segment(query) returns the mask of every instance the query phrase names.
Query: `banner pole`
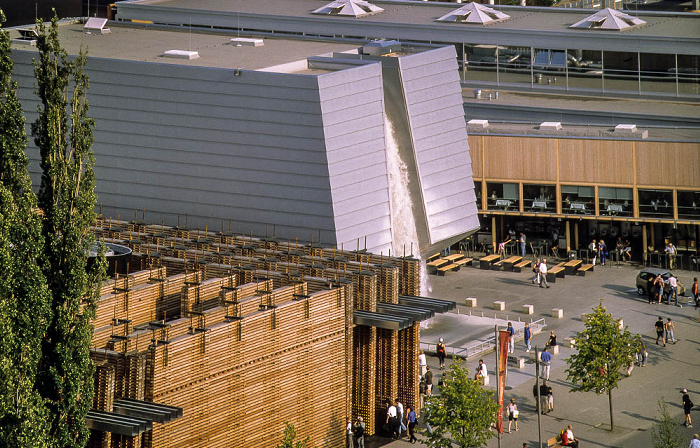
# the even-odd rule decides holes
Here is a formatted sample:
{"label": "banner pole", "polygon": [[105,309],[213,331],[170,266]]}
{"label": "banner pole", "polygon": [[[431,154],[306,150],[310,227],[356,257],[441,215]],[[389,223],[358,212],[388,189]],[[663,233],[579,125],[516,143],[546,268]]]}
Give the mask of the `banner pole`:
{"label": "banner pole", "polygon": [[541,422],[541,416],[544,411],[541,406],[540,387],[540,358],[537,346],[535,348],[536,379],[537,396],[537,400],[536,409],[538,410],[537,414],[538,432],[538,447],[542,447]]}
{"label": "banner pole", "polygon": [[500,365],[499,350],[500,340],[499,336],[498,325],[495,325],[495,351],[496,359],[495,368],[497,392],[496,398],[498,405],[498,410],[499,414],[497,417],[497,444],[498,448],[501,448],[501,442],[502,422],[499,429],[498,422],[502,415],[502,403],[500,399],[501,395],[500,390]]}

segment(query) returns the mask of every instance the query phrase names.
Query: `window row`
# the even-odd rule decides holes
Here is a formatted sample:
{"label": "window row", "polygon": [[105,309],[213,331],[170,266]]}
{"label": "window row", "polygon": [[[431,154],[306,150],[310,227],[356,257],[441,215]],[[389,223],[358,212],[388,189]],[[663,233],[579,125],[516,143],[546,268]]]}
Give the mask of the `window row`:
{"label": "window row", "polygon": [[628,91],[651,93],[655,92],[676,95],[700,95],[700,56],[694,55],[604,51],[577,49],[545,49],[529,47],[515,47],[492,45],[457,45],[457,52],[462,55],[461,65],[464,80],[519,84],[545,84],[554,88]]}
{"label": "window row", "polygon": [[[569,214],[596,215],[596,187],[588,186],[562,185],[559,197],[557,197],[555,185],[539,184],[522,184],[522,199],[519,192],[519,183],[486,182],[487,193],[486,210],[519,211],[521,204],[524,211],[556,213],[558,201],[561,205],[561,213]],[[673,190],[645,189],[638,189],[636,198],[640,217],[674,219],[674,202],[678,208],[678,219],[700,219],[700,191],[677,191],[675,199]],[[633,217],[635,197],[631,188],[602,187],[597,187],[598,193],[597,205],[599,216],[612,216]],[[477,204],[480,210],[484,207],[481,195],[481,187],[477,185]]]}

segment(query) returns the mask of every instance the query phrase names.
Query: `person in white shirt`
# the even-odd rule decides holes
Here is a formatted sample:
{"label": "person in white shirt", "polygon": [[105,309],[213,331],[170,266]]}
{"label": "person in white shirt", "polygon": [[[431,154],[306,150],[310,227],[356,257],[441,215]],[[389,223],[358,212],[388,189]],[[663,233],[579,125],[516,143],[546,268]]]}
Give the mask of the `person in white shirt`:
{"label": "person in white shirt", "polygon": [[678,297],[677,278],[672,275],[670,275],[667,281],[667,282],[669,286],[669,292],[667,296],[667,305],[670,305],[671,297],[671,295],[673,295],[675,299],[675,305],[678,306]]}
{"label": "person in white shirt", "polygon": [[546,276],[548,269],[546,264],[547,260],[543,258],[541,264],[540,262],[539,271],[539,278],[540,282],[539,286],[548,288],[550,287],[547,282],[546,277]]}
{"label": "person in white shirt", "polygon": [[693,439],[690,441],[689,448],[700,448],[700,435],[698,435],[697,433],[693,435]]}
{"label": "person in white shirt", "polygon": [[425,352],[421,350],[419,355],[418,358],[418,362],[420,369],[420,375],[423,376],[425,375],[426,371],[427,364]]}
{"label": "person in white shirt", "polygon": [[388,402],[389,406],[388,406],[386,423],[387,425],[387,429],[389,433],[392,438],[398,438],[400,429],[399,430],[399,425],[396,406]]}
{"label": "person in white shirt", "polygon": [[515,431],[519,431],[518,424],[519,411],[514,398],[511,398],[511,403],[507,406],[508,422],[508,433],[512,432],[511,431],[511,425],[514,421],[515,425]]}

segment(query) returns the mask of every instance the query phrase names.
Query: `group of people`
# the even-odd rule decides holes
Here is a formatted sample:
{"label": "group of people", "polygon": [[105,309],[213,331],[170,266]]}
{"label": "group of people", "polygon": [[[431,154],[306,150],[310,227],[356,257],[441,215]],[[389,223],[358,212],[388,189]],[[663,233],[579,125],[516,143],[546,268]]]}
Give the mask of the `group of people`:
{"label": "group of people", "polygon": [[541,259],[536,259],[535,263],[534,263],[532,268],[534,276],[531,280],[533,284],[537,284],[541,287],[549,288],[550,287],[547,282],[547,274],[548,270],[546,257]]}
{"label": "group of people", "polygon": [[393,438],[398,439],[407,433],[409,437],[409,441],[414,444],[417,439],[415,436],[415,427],[417,423],[417,414],[410,406],[406,408],[406,412],[404,415],[404,406],[397,398],[394,403],[387,401],[386,432]]}
{"label": "group of people", "polygon": [[[678,299],[678,279],[673,275],[671,273],[666,281],[661,274],[655,275],[657,276],[650,275],[647,280],[647,288],[648,303],[651,304],[653,303],[660,304],[663,297],[666,297],[666,303],[670,305],[671,298],[673,297],[675,306],[679,306]],[[696,309],[699,306],[700,299],[697,294],[695,296]],[[697,277],[693,286],[696,290]]]}
{"label": "group of people", "polygon": [[657,335],[656,341],[656,345],[659,345],[659,341],[661,338],[664,348],[669,341],[669,339],[672,344],[676,344],[676,340],[674,336],[675,329],[675,325],[673,320],[669,317],[665,323],[660,315],[655,323],[655,327]]}

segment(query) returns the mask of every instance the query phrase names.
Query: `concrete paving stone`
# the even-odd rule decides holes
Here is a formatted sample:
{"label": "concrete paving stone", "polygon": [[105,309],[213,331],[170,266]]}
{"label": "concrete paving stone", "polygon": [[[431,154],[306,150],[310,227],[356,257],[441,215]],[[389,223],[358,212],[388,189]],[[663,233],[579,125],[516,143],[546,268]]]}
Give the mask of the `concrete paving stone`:
{"label": "concrete paving stone", "polygon": [[[651,429],[658,416],[658,400],[665,401],[673,418],[677,421],[686,447],[693,433],[700,429],[700,414],[695,407],[691,415],[696,424],[694,428],[684,428],[680,389],[686,387],[695,403],[700,402],[700,327],[697,310],[688,306],[684,307],[650,304],[636,293],[635,280],[639,267],[626,265],[618,267],[612,265],[598,268],[586,277],[568,276],[548,289],[538,288],[528,280],[529,272],[517,273],[466,268],[445,277],[429,276],[433,297],[458,302],[458,308],[449,314],[484,314],[486,321],[481,329],[479,323],[467,324],[456,318],[442,320],[445,325],[457,325],[453,328],[437,326],[422,330],[422,342],[446,335],[446,343],[457,342],[467,344],[476,339],[492,335],[494,331],[492,303],[496,300],[505,302],[508,309],[520,310],[524,304],[533,304],[536,310],[533,319],[546,318],[546,330],[533,336],[532,346],[542,348],[553,329],[562,342],[584,328],[581,317],[601,302],[617,319],[621,319],[633,334],[641,334],[647,346],[649,355],[646,367],[635,367],[630,377],[622,380],[619,387],[612,392],[616,431],[609,431],[608,397],[592,393],[571,392],[571,383],[566,380],[566,360],[575,350],[560,343],[560,353],[552,358],[550,382],[554,391],[554,411],[541,417],[542,441],[557,433],[568,424],[572,424],[582,447],[648,448],[652,446]],[[502,435],[500,447],[505,448],[521,448],[524,441],[531,447],[537,446],[538,436],[532,389],[535,379],[535,365],[525,351],[524,341],[516,342],[515,356],[529,357],[524,370],[512,368],[508,371],[505,395],[507,400],[514,396],[520,408],[520,431]],[[654,323],[658,316],[674,318],[678,343],[664,347],[655,345]],[[398,441],[384,440],[379,446],[394,448],[425,445],[420,443],[411,445],[405,438]],[[476,298],[488,307],[465,308],[464,295]],[[690,285],[697,272],[677,271],[683,284]],[[548,313],[554,308],[563,308],[566,318],[552,319]],[[491,373],[495,362],[495,353],[482,355]],[[437,358],[429,356],[429,363],[438,375]],[[475,368],[477,359],[469,359],[466,366],[471,370]],[[487,448],[496,448],[499,442],[494,438],[487,443]],[[546,314],[536,312],[546,309]]]}

